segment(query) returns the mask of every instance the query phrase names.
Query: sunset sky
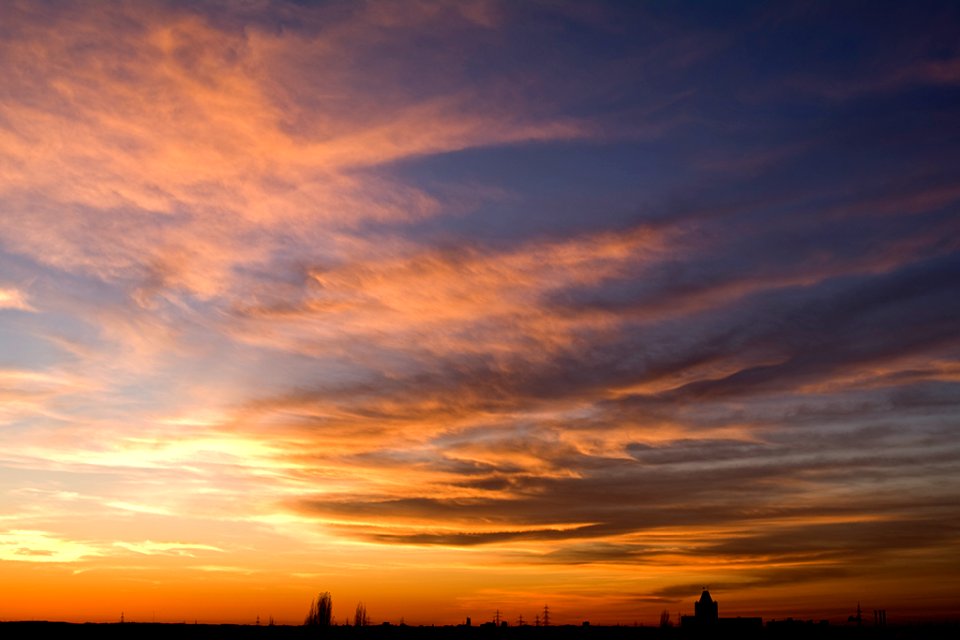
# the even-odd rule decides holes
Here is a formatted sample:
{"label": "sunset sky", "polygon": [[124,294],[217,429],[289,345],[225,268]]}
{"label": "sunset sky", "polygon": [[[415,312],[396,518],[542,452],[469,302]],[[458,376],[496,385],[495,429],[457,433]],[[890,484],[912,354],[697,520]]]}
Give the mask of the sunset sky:
{"label": "sunset sky", "polygon": [[726,615],[845,619],[857,609],[886,608],[889,620],[960,617],[960,4],[954,2],[721,2],[438,1],[0,2],[0,620],[167,621],[301,623],[316,593],[330,590],[337,621],[349,619],[362,599],[373,622],[447,623],[533,616],[549,604],[553,623],[656,623],[662,610],[687,613],[706,584]]}

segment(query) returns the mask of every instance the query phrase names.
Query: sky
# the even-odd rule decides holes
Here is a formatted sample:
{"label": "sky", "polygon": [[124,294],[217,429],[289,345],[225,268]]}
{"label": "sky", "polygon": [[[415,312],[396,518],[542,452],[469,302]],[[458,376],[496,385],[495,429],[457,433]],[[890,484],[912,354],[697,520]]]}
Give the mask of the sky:
{"label": "sky", "polygon": [[661,611],[688,613],[705,585],[719,603],[720,614],[844,620],[857,609],[887,609],[889,622],[960,617],[960,67],[960,5],[953,2],[656,2],[438,1],[36,2],[1,0],[0,5],[0,586],[0,620],[255,622],[300,623],[317,593],[331,591],[336,620],[349,620],[362,600],[373,622],[446,623],[535,617],[548,604],[552,623],[657,623]]}

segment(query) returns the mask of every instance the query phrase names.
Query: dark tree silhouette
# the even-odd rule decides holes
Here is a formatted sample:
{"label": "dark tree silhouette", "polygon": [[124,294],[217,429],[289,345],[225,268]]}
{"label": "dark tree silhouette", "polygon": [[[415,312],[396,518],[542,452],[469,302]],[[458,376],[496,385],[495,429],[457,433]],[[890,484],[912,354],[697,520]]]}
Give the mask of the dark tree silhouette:
{"label": "dark tree silhouette", "polygon": [[305,619],[304,624],[308,626],[317,626],[328,627],[331,625],[332,609],[332,598],[329,591],[321,593],[311,604],[310,609]]}
{"label": "dark tree silhouette", "polygon": [[354,626],[358,627],[367,626],[369,625],[369,619],[367,615],[367,611],[364,603],[360,601],[357,605],[354,618]]}
{"label": "dark tree silhouette", "polygon": [[660,615],[659,627],[664,628],[672,627],[671,617],[670,612],[665,608]]}

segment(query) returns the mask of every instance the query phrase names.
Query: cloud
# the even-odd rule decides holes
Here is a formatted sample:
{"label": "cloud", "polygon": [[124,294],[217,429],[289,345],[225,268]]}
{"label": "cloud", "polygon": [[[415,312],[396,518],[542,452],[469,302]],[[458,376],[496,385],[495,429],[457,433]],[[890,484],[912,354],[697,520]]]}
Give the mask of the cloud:
{"label": "cloud", "polygon": [[62,563],[79,562],[103,555],[103,551],[99,546],[60,537],[53,533],[44,531],[12,529],[0,535],[0,559],[7,561],[53,563]]}
{"label": "cloud", "polygon": [[0,309],[12,309],[22,311],[35,311],[34,307],[30,305],[24,293],[20,290],[8,288],[0,288]]}
{"label": "cloud", "polygon": [[145,555],[174,555],[178,556],[195,557],[196,552],[202,552],[213,551],[222,553],[223,549],[210,545],[173,542],[166,543],[147,540],[140,542],[115,542],[114,546],[137,553]]}

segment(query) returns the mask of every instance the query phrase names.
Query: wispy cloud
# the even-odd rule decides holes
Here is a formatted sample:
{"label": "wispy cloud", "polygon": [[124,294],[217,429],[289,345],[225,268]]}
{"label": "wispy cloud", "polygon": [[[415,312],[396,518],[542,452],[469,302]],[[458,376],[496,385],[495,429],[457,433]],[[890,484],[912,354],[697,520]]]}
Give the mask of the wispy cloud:
{"label": "wispy cloud", "polygon": [[22,311],[35,311],[34,307],[29,303],[26,295],[21,291],[17,289],[7,288],[0,288],[0,309],[12,309]]}
{"label": "wispy cloud", "polygon": [[5,561],[23,562],[58,563],[68,563],[81,561],[103,555],[103,551],[97,545],[61,538],[47,531],[19,530],[14,529],[0,534],[0,558]]}

